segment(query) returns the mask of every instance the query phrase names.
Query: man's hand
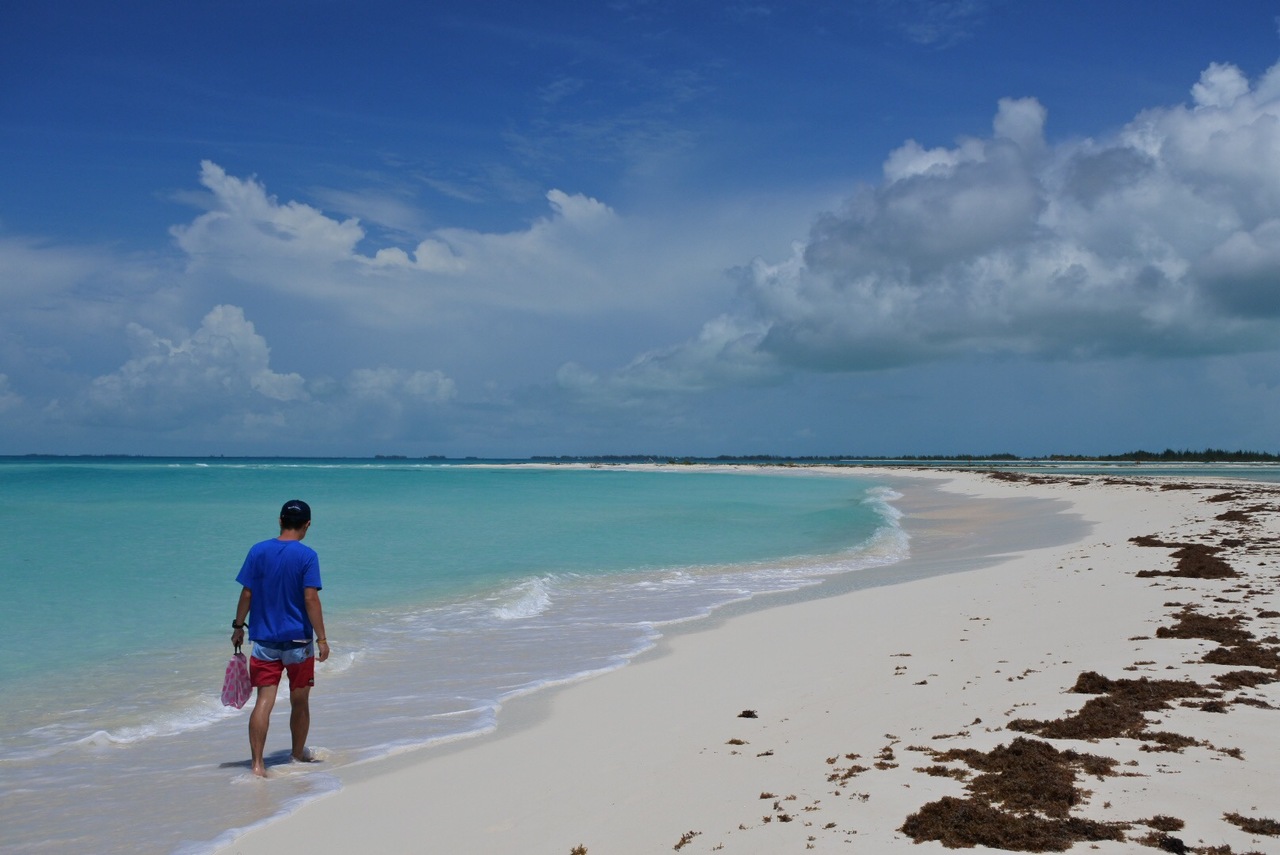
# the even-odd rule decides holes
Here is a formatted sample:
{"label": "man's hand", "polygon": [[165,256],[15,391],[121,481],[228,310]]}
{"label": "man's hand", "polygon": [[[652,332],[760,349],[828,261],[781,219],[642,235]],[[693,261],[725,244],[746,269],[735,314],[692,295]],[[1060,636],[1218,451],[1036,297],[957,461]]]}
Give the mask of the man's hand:
{"label": "man's hand", "polygon": [[233,628],[231,636],[231,642],[234,647],[238,648],[242,646],[244,640],[245,632],[244,627]]}
{"label": "man's hand", "polygon": [[317,642],[317,659],[320,663],[326,661],[329,655],[330,649],[326,640],[318,639]]}

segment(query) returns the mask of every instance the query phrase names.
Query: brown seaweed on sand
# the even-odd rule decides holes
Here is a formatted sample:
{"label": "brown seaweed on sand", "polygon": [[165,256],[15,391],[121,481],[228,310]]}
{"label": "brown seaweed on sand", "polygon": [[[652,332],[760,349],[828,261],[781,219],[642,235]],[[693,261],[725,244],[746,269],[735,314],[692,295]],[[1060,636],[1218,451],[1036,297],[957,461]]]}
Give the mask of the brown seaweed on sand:
{"label": "brown seaweed on sand", "polygon": [[1077,841],[1124,840],[1124,825],[1098,822],[1081,818],[1050,819],[1032,815],[1019,815],[1002,811],[988,804],[970,799],[944,797],[926,805],[908,817],[900,830],[917,842],[935,840],[949,848],[967,848],[983,846],[1006,850],[1029,852],[1067,851]]}
{"label": "brown seaweed on sand", "polygon": [[[1089,700],[1076,714],[1053,720],[1016,719],[1008,723],[1008,729],[1036,734],[1047,738],[1088,740],[1120,737],[1154,741],[1167,748],[1181,747],[1173,734],[1153,733],[1147,730],[1149,723],[1144,713],[1170,708],[1169,701],[1194,697],[1216,697],[1216,693],[1192,681],[1152,680],[1147,678],[1112,680],[1094,672],[1082,672],[1070,691],[1098,696]],[[1195,744],[1195,740],[1186,739],[1183,744]]]}
{"label": "brown seaweed on sand", "polygon": [[1201,639],[1214,641],[1222,645],[1237,646],[1253,640],[1253,634],[1243,627],[1239,617],[1206,615],[1191,608],[1185,608],[1175,616],[1177,621],[1171,626],[1158,628],[1155,635],[1160,638]]}
{"label": "brown seaweed on sand", "polygon": [[1178,614],[1176,623],[1170,627],[1162,627],[1157,630],[1157,638],[1203,639],[1218,642],[1220,646],[1208,652],[1203,658],[1205,663],[1239,667],[1253,667],[1280,671],[1280,655],[1275,648],[1259,642],[1244,626],[1240,616],[1215,616],[1205,615],[1188,608]]}
{"label": "brown seaweed on sand", "polygon": [[1237,578],[1239,574],[1225,561],[1216,556],[1223,548],[1194,543],[1165,542],[1151,535],[1130,538],[1130,542],[1146,547],[1162,547],[1176,550],[1171,555],[1177,562],[1175,571],[1161,571],[1149,570],[1139,571],[1136,575],[1143,578],[1163,576],[1170,577],[1212,579]]}
{"label": "brown seaweed on sand", "polygon": [[1238,813],[1224,813],[1224,819],[1240,828],[1247,833],[1257,835],[1280,836],[1280,823],[1273,819],[1258,817],[1246,817]]}
{"label": "brown seaweed on sand", "polygon": [[900,830],[917,842],[935,840],[950,848],[981,846],[1028,852],[1064,851],[1077,841],[1124,840],[1125,823],[1106,823],[1070,816],[1070,810],[1084,800],[1086,793],[1076,786],[1077,770],[1100,777],[1113,774],[1114,759],[1070,751],[1059,751],[1047,742],[1022,737],[985,753],[970,749],[957,749],[933,755],[941,762],[962,761],[980,773],[967,784],[968,798],[945,797],[927,804],[907,818]]}

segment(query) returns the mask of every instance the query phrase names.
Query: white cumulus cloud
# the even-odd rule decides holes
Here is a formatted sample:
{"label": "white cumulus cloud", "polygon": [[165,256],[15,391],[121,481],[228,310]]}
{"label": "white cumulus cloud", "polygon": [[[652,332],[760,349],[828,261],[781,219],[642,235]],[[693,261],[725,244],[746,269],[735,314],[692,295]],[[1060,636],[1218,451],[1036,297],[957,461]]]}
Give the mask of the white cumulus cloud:
{"label": "white cumulus cloud", "polygon": [[[271,348],[238,306],[220,305],[208,312],[194,333],[170,339],[136,323],[127,328],[133,356],[116,370],[97,377],[74,399],[49,405],[48,414],[82,424],[161,432],[198,424],[205,439],[278,442],[287,447],[292,438],[310,442],[332,440],[347,435],[392,438],[422,422],[423,414],[456,398],[455,382],[439,370],[415,370],[387,367],[352,369],[342,383],[273,370],[270,363]],[[0,375],[0,410],[7,404],[7,381]]]}
{"label": "white cumulus cloud", "polygon": [[[1252,83],[1235,66],[1214,64],[1204,72],[1185,105],[1146,110],[1109,137],[1050,143],[1044,136],[1049,111],[1034,98],[1000,100],[990,135],[932,149],[910,140],[887,156],[881,182],[860,188],[840,211],[821,215],[791,257],[775,263],[759,259],[741,268],[743,306],[731,317],[712,320],[698,338],[678,347],[646,354],[611,377],[565,387],[597,389],[604,385],[635,384],[639,377],[670,388],[759,377],[783,370],[860,371],[988,354],[1066,360],[1131,355],[1166,356],[1275,350],[1280,339],[1280,65]],[[743,335],[726,340],[725,330],[741,330]],[[728,340],[733,346],[708,347],[708,343]]]}
{"label": "white cumulus cloud", "polygon": [[[208,192],[208,211],[170,231],[189,260],[189,272],[219,283],[228,279],[268,292],[274,292],[329,305],[350,319],[381,326],[429,322],[461,310],[493,308],[543,312],[576,312],[646,299],[643,290],[625,287],[610,271],[615,252],[626,244],[627,233],[610,207],[590,197],[551,189],[546,195],[550,213],[519,230],[489,233],[456,227],[431,231],[411,248],[394,246],[367,251],[362,245],[368,235],[357,218],[337,219],[314,207],[297,201],[280,202],[257,179],[233,177],[215,163],[203,162],[199,179]],[[408,218],[403,209],[395,214],[402,223]]]}
{"label": "white cumulus cloud", "polygon": [[237,179],[212,162],[204,161],[201,166],[200,182],[213,194],[215,203],[212,209],[185,226],[174,226],[172,233],[180,246],[198,262],[225,261],[219,255],[233,249],[244,255],[257,256],[263,255],[317,261],[340,261],[351,257],[364,232],[355,219],[336,221],[313,207],[296,202],[281,203],[254,179]]}
{"label": "white cumulus cloud", "polygon": [[183,423],[194,415],[254,412],[280,403],[307,400],[304,378],[295,373],[283,374],[270,370],[269,347],[238,307],[225,305],[213,308],[204,318],[199,329],[183,340],[166,339],[134,322],[128,328],[133,357],[114,372],[95,378],[77,402],[76,408],[87,421],[133,424],[150,423],[158,428]]}

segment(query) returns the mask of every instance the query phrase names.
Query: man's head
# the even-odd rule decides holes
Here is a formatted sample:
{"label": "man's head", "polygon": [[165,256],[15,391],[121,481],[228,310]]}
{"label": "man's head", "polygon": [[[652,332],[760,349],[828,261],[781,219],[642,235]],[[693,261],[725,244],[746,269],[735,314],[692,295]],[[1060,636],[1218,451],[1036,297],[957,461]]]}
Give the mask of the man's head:
{"label": "man's head", "polygon": [[311,509],[306,502],[299,500],[290,500],[283,505],[280,515],[280,525],[282,530],[297,530],[305,528],[311,519]]}

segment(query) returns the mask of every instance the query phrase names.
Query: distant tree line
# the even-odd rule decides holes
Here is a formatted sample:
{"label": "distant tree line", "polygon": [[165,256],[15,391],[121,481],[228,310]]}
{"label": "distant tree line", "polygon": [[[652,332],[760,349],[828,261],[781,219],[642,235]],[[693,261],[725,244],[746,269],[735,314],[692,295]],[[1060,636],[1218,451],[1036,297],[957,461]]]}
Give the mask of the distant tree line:
{"label": "distant tree line", "polygon": [[1201,451],[1167,449],[1162,452],[1134,451],[1119,455],[1084,457],[1061,455],[1055,455],[1048,459],[1067,461],[1082,460],[1109,461],[1158,462],[1280,462],[1280,455],[1266,452],[1239,450],[1231,451],[1220,449],[1207,448]]}
{"label": "distant tree line", "polygon": [[1181,450],[1167,449],[1161,452],[1139,450],[1113,455],[1054,455],[1024,457],[1010,453],[911,455],[822,455],[798,456],[760,454],[746,455],[721,455],[713,457],[657,455],[589,455],[534,456],[528,459],[535,462],[656,463],[678,464],[721,463],[749,464],[753,463],[832,464],[859,462],[935,462],[958,463],[1003,462],[1191,462],[1226,463],[1280,462],[1280,455],[1268,452],[1206,448],[1202,450]]}

